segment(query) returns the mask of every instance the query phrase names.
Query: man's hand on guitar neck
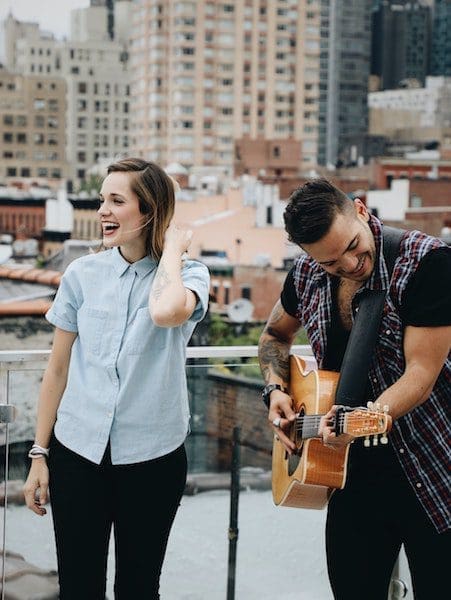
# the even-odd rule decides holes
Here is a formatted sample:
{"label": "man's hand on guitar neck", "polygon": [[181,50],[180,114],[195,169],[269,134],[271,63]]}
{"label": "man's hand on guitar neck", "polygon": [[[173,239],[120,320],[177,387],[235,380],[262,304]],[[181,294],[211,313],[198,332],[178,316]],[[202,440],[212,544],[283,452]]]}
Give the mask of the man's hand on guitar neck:
{"label": "man's hand on guitar neck", "polygon": [[337,436],[335,432],[335,420],[338,406],[334,404],[327,413],[321,417],[318,433],[319,437],[322,437],[323,443],[326,446],[330,448],[339,448],[345,446],[350,443],[355,439],[354,436],[344,433]]}
{"label": "man's hand on guitar neck", "polygon": [[268,419],[280,441],[291,456],[296,448],[295,444],[286,433],[289,429],[291,425],[295,420],[296,416],[293,410],[291,397],[287,394],[279,390],[275,390],[271,392],[269,412],[268,413]]}

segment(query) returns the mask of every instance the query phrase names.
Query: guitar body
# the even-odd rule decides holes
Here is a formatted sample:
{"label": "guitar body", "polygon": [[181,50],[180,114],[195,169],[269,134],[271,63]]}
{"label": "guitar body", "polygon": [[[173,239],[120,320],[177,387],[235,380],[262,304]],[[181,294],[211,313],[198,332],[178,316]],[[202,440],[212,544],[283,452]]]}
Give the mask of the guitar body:
{"label": "guitar body", "polygon": [[[274,437],[272,460],[272,490],[275,504],[283,506],[320,509],[325,507],[334,489],[344,487],[346,476],[346,468],[349,445],[336,449],[325,447],[320,439],[302,439],[293,425],[290,436],[299,449],[296,455],[288,455],[278,438]],[[289,393],[293,400],[294,409],[297,414],[318,415],[326,413],[334,403],[339,374],[331,371],[311,371],[306,373],[304,361],[298,356],[291,355],[290,360],[290,380]]]}

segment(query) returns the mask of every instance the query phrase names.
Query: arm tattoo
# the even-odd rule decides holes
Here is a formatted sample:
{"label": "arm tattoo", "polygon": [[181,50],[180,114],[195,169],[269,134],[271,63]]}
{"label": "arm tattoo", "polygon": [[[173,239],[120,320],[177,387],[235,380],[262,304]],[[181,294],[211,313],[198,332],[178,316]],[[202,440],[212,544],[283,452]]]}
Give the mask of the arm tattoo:
{"label": "arm tattoo", "polygon": [[[261,370],[264,378],[266,382],[270,381],[272,375],[274,374],[281,378],[285,382],[289,382],[289,345],[278,341],[274,339],[268,339],[261,342],[259,352],[259,358]],[[268,333],[271,334],[270,329],[267,329]]]}
{"label": "arm tattoo", "polygon": [[281,319],[283,316],[285,311],[284,310],[280,302],[280,300],[274,307],[271,313],[270,318],[268,324],[268,326],[277,324]]}
{"label": "arm tattoo", "polygon": [[151,293],[153,298],[157,300],[159,299],[165,287],[167,287],[171,282],[171,281],[163,263],[160,263],[152,287],[152,291]]}
{"label": "arm tattoo", "polygon": [[292,340],[290,333],[286,332],[287,338],[284,337],[284,329],[282,321],[286,314],[279,300],[274,307],[269,318],[268,322],[260,339],[259,348],[259,358],[260,366],[265,382],[268,383],[275,376],[280,377],[285,383],[289,383],[289,357]]}

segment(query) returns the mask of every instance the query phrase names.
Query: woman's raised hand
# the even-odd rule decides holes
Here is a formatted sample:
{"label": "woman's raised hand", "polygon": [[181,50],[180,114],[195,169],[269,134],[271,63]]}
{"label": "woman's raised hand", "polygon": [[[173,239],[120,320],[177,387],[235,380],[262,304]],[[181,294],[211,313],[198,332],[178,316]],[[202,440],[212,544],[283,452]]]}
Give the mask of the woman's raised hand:
{"label": "woman's raised hand", "polygon": [[167,229],[165,233],[165,248],[172,248],[177,250],[181,255],[187,251],[191,243],[193,232],[192,230],[175,224],[174,220],[172,220]]}

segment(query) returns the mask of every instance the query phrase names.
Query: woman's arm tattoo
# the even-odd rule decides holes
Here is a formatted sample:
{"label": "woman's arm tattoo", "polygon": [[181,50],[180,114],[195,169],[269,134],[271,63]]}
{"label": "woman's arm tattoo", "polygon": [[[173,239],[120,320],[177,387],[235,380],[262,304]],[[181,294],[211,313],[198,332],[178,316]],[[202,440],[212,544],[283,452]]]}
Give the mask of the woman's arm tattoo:
{"label": "woman's arm tattoo", "polygon": [[171,281],[163,263],[160,263],[152,287],[152,297],[158,300],[162,293],[165,287],[167,287],[171,282]]}

